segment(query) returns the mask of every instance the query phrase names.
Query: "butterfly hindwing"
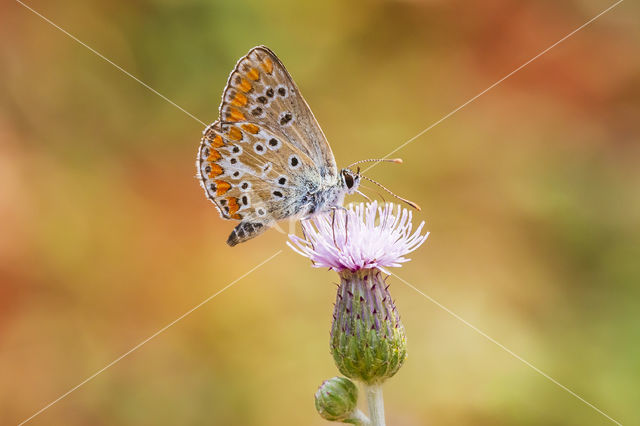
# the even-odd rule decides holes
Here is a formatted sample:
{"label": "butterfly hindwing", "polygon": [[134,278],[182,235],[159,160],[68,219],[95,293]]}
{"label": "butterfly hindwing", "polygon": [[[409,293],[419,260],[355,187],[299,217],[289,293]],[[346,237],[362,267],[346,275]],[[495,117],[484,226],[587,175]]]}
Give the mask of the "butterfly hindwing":
{"label": "butterfly hindwing", "polygon": [[274,222],[295,215],[302,206],[300,201],[304,191],[300,190],[304,183],[305,170],[310,171],[314,166],[310,158],[303,152],[292,144],[286,143],[286,136],[249,122],[239,122],[228,125],[223,129],[217,121],[206,129],[198,155],[198,167],[202,185],[209,199],[214,202],[223,218],[261,223],[268,226]]}

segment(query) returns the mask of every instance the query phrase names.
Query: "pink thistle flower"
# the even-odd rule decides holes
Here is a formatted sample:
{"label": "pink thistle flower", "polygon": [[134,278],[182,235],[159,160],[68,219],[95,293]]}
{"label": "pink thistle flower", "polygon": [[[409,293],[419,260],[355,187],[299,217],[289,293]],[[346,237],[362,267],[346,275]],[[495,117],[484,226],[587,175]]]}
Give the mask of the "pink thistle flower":
{"label": "pink thistle flower", "polygon": [[377,202],[362,204],[351,204],[345,209],[318,215],[301,222],[304,238],[293,235],[289,235],[291,242],[286,243],[296,252],[311,259],[315,267],[327,267],[339,272],[347,270],[353,272],[364,269],[379,269],[388,274],[385,268],[396,267],[409,260],[405,256],[415,250],[426,241],[429,233],[422,234],[424,221],[412,232],[412,213],[406,209],[389,203],[379,206]]}

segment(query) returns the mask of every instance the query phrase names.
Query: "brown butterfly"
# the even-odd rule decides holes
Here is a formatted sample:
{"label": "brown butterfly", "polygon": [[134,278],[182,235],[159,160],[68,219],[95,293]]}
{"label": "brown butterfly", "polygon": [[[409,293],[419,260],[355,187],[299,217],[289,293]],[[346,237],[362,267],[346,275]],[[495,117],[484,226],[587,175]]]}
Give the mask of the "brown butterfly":
{"label": "brown butterfly", "polygon": [[[247,55],[240,59],[229,77],[219,110],[220,118],[204,130],[196,162],[200,182],[207,196],[215,204],[222,218],[240,221],[226,241],[231,246],[246,241],[262,233],[277,221],[290,218],[300,219],[341,207],[346,194],[357,193],[361,175],[347,168],[338,171],[332,151],[327,140],[304,98],[283,64],[271,50],[263,45],[250,50]],[[366,160],[400,162],[396,159]]]}

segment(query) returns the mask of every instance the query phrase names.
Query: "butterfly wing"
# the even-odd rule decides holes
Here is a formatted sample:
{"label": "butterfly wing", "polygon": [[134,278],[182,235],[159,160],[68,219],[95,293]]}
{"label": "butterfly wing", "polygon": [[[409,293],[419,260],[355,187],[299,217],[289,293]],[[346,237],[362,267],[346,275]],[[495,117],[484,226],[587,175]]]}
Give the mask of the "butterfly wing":
{"label": "butterfly wing", "polygon": [[337,176],[338,172],[333,154],[327,140],[309,107],[292,78],[282,63],[271,50],[263,46],[259,46],[250,50],[247,55],[240,59],[229,77],[220,106],[220,115],[223,127],[228,122],[249,121],[259,126],[279,131],[286,136],[287,141],[306,154],[313,162],[321,178],[331,179]]}
{"label": "butterfly wing", "polygon": [[280,132],[245,121],[228,124],[224,127],[217,121],[206,129],[199,148],[197,164],[200,181],[208,198],[214,203],[223,218],[242,221],[229,237],[228,244],[233,245],[245,241],[258,235],[279,220],[298,215],[305,206],[304,201],[306,191],[305,180],[309,175],[313,175],[315,166],[310,157],[300,149],[287,141],[287,136]]}
{"label": "butterfly wing", "polygon": [[338,174],[333,154],[323,133],[296,85],[280,60],[267,47],[259,46],[240,59],[231,74],[224,91],[220,108],[220,119],[205,129],[197,160],[199,178],[208,198],[215,204],[223,218],[242,221],[229,236],[228,244],[233,245],[255,237],[279,220],[299,216],[312,209],[307,195],[310,190],[334,184]]}

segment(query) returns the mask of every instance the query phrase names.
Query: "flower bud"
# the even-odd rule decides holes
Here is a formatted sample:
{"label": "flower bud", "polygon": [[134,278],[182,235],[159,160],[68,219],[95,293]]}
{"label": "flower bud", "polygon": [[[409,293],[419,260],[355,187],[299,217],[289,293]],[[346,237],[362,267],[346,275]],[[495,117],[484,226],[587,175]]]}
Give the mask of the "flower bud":
{"label": "flower bud", "polygon": [[406,357],[406,339],[403,325],[383,279],[378,269],[363,269],[353,272],[346,270],[340,271],[341,283],[338,289],[331,333],[331,350],[339,371],[347,377],[359,380],[369,385],[381,383],[395,374],[402,365]]}
{"label": "flower bud", "polygon": [[354,417],[357,403],[358,390],[355,384],[349,379],[342,377],[334,377],[334,378],[324,381],[315,394],[315,401],[316,409],[323,418],[330,421],[336,421],[347,422]]}

